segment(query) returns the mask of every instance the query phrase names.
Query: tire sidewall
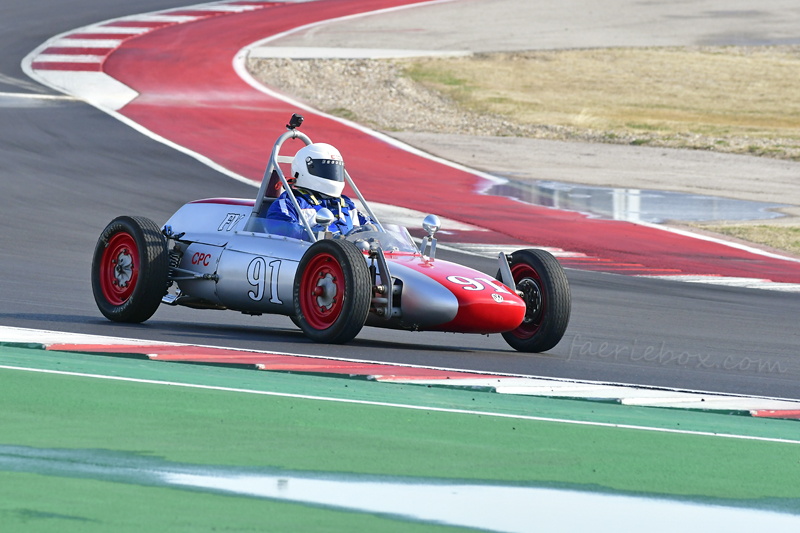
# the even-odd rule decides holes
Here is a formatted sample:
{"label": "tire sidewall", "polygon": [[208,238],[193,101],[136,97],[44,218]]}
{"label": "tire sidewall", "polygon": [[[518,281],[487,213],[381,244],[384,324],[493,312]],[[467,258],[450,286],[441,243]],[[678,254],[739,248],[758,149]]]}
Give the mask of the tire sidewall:
{"label": "tire sidewall", "polygon": [[[154,282],[163,284],[166,292],[166,270],[164,274],[164,281],[148,279],[148,274],[152,272],[150,256],[146,239],[140,223],[131,216],[122,216],[115,219],[105,228],[97,242],[94,253],[92,265],[92,289],[97,306],[103,315],[110,320],[120,322],[141,322],[152,316],[158,304],[154,307],[152,301],[147,301],[150,287]],[[115,305],[108,301],[102,289],[100,281],[103,255],[112,237],[120,233],[127,233],[132,237],[137,248],[137,254],[139,258],[138,273],[136,284],[129,298],[120,305]],[[164,251],[166,254],[166,242],[164,242]],[[143,309],[143,304],[148,309]]]}
{"label": "tire sidewall", "polygon": [[[528,338],[520,338],[512,332],[503,333],[504,338],[510,346],[520,351],[531,352],[541,352],[546,351],[556,346],[563,336],[568,325],[571,311],[571,296],[568,282],[565,272],[554,256],[543,250],[531,249],[529,250],[519,250],[511,254],[510,266],[525,264],[536,271],[539,278],[544,310],[541,325],[534,335]],[[514,279],[517,283],[521,280]],[[499,271],[497,278],[500,279]]]}
{"label": "tire sidewall", "polygon": [[[303,255],[295,275],[293,297],[296,323],[308,337],[317,342],[337,344],[349,341],[360,331],[366,321],[372,294],[364,289],[366,283],[370,289],[368,269],[362,253],[352,242],[341,239],[325,239],[314,243]],[[344,300],[338,317],[327,329],[320,330],[313,328],[304,315],[301,305],[301,289],[303,276],[307,266],[313,258],[322,253],[331,255],[338,263],[342,271],[344,279]]]}

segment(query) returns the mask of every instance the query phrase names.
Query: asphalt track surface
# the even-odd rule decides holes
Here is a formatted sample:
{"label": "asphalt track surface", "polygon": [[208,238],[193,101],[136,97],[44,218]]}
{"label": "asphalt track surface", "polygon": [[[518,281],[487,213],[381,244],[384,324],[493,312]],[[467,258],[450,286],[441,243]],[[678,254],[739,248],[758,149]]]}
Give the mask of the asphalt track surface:
{"label": "asphalt track surface", "polygon": [[[0,324],[4,325],[194,343],[503,372],[599,380],[793,398],[800,398],[799,318],[800,300],[796,295],[748,289],[705,286],[569,270],[573,298],[573,318],[563,342],[548,354],[518,354],[507,347],[500,336],[485,337],[435,333],[408,333],[365,328],[356,340],[345,346],[313,345],[284,317],[248,317],[234,313],[162,307],[145,325],[116,325],[103,319],[93,302],[89,278],[90,257],[98,235],[110,220],[119,214],[139,214],[162,223],[183,203],[197,198],[219,196],[254,196],[255,189],[219,174],[192,159],[143,136],[92,107],[78,102],[1,98],[0,111]],[[19,62],[27,53],[53,35],[89,23],[120,15],[186,5],[182,2],[138,2],[134,9],[129,2],[90,1],[14,3],[0,22],[0,42],[6,54],[0,59],[0,92],[37,92],[20,71]],[[492,274],[497,270],[494,261],[439,252],[440,259],[453,259]]]}

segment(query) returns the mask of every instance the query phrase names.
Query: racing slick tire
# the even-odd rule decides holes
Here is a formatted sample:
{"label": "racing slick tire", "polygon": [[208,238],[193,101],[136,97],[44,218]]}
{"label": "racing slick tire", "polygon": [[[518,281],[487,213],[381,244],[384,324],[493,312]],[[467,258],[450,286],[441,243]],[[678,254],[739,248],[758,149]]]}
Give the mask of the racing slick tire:
{"label": "racing slick tire", "polygon": [[[556,346],[562,338],[568,326],[571,310],[571,296],[569,284],[565,273],[559,262],[547,251],[536,249],[517,250],[511,254],[509,263],[517,290],[522,292],[526,307],[526,313],[523,322],[515,329],[501,334],[511,347],[522,352],[544,352]],[[500,271],[495,278],[502,281]]]}
{"label": "racing slick tire", "polygon": [[372,296],[372,283],[363,253],[352,242],[341,239],[325,239],[314,243],[306,252],[299,263],[294,282],[294,295],[295,317],[299,326],[308,337],[317,343],[341,344],[352,340],[364,326],[369,312]]}
{"label": "racing slick tire", "polygon": [[105,317],[116,322],[139,323],[146,321],[154,314],[167,291],[169,264],[167,241],[160,229],[152,220],[142,217],[122,216],[113,220],[102,233],[95,248],[91,270],[92,289],[97,306]]}

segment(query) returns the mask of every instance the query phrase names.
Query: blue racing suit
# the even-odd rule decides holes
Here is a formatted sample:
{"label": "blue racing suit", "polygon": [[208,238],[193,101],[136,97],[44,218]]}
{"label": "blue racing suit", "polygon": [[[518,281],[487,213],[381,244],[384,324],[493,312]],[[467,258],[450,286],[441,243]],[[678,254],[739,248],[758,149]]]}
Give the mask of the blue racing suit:
{"label": "blue racing suit", "polygon": [[267,213],[267,228],[272,233],[287,234],[287,227],[293,229],[291,237],[301,238],[305,232],[300,216],[304,217],[312,228],[315,226],[315,219],[317,211],[326,208],[332,212],[335,218],[333,223],[328,227],[327,231],[345,234],[357,226],[373,223],[370,217],[358,211],[352,201],[344,195],[338,198],[316,196],[313,192],[300,189],[293,190],[302,213],[298,214],[286,192],[282,193],[278,199],[271,205]]}

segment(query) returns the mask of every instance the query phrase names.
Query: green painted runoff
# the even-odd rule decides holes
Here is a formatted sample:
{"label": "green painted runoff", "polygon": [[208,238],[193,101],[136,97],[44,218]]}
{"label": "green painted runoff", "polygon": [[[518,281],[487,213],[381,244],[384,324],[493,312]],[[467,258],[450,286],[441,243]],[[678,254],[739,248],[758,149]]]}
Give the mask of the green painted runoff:
{"label": "green painted runoff", "polygon": [[65,352],[55,352],[6,346],[0,344],[0,365],[6,365],[175,382],[246,389],[443,408],[480,411],[518,415],[720,433],[800,440],[800,423],[794,421],[754,418],[747,416],[647,407],[623,406],[615,403],[501,394],[479,391],[376,382],[358,378],[322,376],[259,371],[216,366],[174,363]]}
{"label": "green painted runoff", "polygon": [[185,463],[274,467],[299,470],[397,475],[532,484],[564,485],[640,493],[749,500],[772,498],[799,501],[800,445],[491,417],[197,389],[0,369],[0,444],[53,448],[105,449],[138,453]]}

